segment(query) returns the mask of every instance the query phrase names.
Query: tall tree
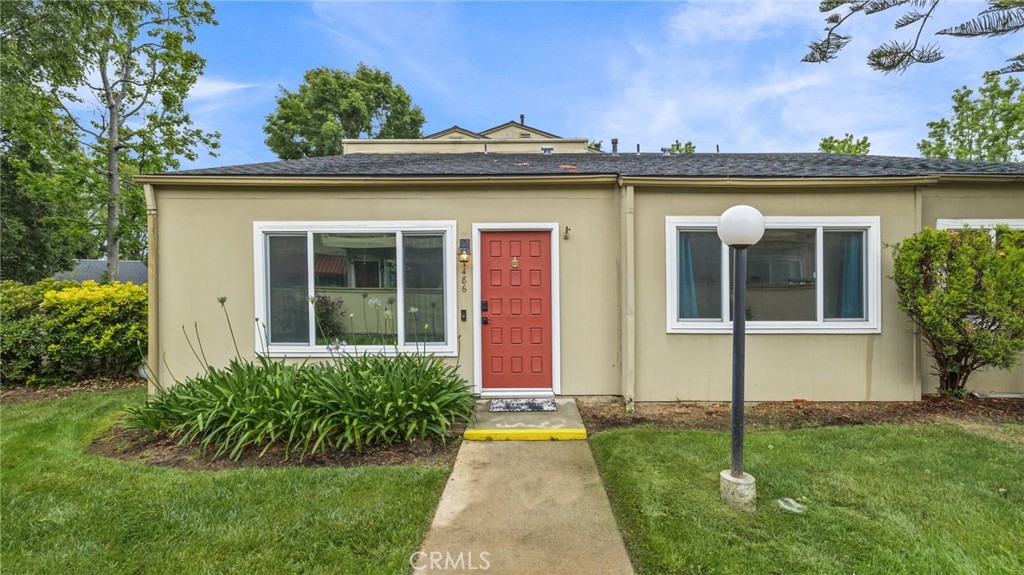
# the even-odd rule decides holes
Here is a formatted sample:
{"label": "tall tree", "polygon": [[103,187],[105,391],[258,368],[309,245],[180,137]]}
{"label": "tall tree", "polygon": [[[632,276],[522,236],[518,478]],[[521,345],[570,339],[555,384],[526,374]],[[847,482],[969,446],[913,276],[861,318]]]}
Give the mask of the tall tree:
{"label": "tall tree", "polygon": [[[883,43],[869,52],[867,60],[869,66],[877,71],[902,73],[910,66],[917,63],[933,63],[943,59],[943,52],[937,43],[924,41],[927,26],[939,11],[942,0],[821,0],[818,11],[829,14],[826,18],[826,36],[821,40],[808,44],[810,51],[802,60],[806,62],[818,63],[831,61],[852,40],[852,36],[838,32],[841,26],[854,16],[878,14],[894,8],[906,9],[895,21],[895,29],[907,28],[910,32],[908,39],[894,39]],[[963,37],[995,37],[1024,30],[1024,0],[986,0],[978,15],[965,22],[937,30],[933,34]],[[1008,60],[1008,64],[996,72],[1001,74],[1024,71],[1024,52]]]}
{"label": "tall tree", "polygon": [[[123,238],[144,236],[144,229],[125,229],[123,190],[135,185],[127,180],[123,165],[131,164],[136,173],[149,173],[179,167],[179,158],[197,159],[196,147],[205,146],[211,153],[218,145],[219,134],[196,129],[184,108],[185,98],[205,68],[205,60],[187,47],[195,40],[195,29],[203,24],[215,24],[212,5],[203,0],[133,0],[78,2],[62,2],[58,0],[36,0],[17,3],[23,25],[12,27],[9,34],[23,45],[40,46],[52,33],[52,25],[66,29],[66,43],[71,45],[73,58],[63,52],[28,63],[37,84],[49,85],[49,96],[57,105],[65,121],[74,126],[94,169],[105,183],[97,198],[105,213],[105,221],[98,227],[103,237],[109,277],[116,280]],[[137,227],[145,218],[129,218]],[[73,17],[69,22],[62,19],[68,14]]]}
{"label": "tall tree", "polygon": [[0,188],[0,278],[31,282],[70,268],[75,257],[96,257],[98,252],[90,224],[91,205],[83,191],[95,187],[99,181],[77,139],[74,127],[56,112],[57,104],[42,87],[43,83],[61,83],[80,76],[83,69],[82,60],[75,46],[84,41],[83,32],[90,13],[86,4],[73,2],[44,4],[27,1],[7,1],[0,10],[0,106]]}
{"label": "tall tree", "polygon": [[75,258],[95,256],[93,239],[88,222],[88,208],[78,193],[79,188],[91,185],[89,173],[70,169],[51,160],[47,153],[53,148],[35,148],[24,138],[13,138],[5,133],[3,151],[0,155],[0,246],[0,279],[31,283],[38,281],[57,272],[69,270]]}
{"label": "tall tree", "polygon": [[390,74],[360,62],[355,73],[324,67],[307,70],[297,91],[293,92],[281,87],[282,95],[277,98],[277,109],[266,117],[264,131],[267,135],[266,144],[280,159],[292,159],[343,154],[342,139],[364,136],[372,138],[420,138],[425,118],[419,106],[413,105],[411,98],[401,85],[395,84]]}
{"label": "tall tree", "polygon": [[818,151],[822,153],[844,154],[857,155],[867,155],[870,151],[870,143],[867,136],[857,139],[851,134],[847,133],[841,140],[832,136],[825,137],[820,140]]}
{"label": "tall tree", "polygon": [[952,97],[952,120],[944,118],[927,124],[929,131],[928,138],[919,142],[917,147],[924,157],[932,158],[1007,162],[1024,160],[1024,90],[1018,77],[1008,76],[1004,87],[997,74],[986,74],[983,85],[979,88],[976,98],[973,91],[965,86],[955,91]]}

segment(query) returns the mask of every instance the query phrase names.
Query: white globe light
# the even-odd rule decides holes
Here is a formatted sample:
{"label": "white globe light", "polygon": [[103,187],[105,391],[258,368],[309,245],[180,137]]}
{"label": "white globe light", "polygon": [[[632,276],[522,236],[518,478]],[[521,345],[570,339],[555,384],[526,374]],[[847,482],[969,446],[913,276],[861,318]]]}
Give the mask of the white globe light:
{"label": "white globe light", "polygon": [[737,205],[726,210],[720,218],[717,228],[717,232],[722,242],[731,247],[747,247],[755,245],[763,236],[765,228],[764,217],[758,210],[748,205]]}

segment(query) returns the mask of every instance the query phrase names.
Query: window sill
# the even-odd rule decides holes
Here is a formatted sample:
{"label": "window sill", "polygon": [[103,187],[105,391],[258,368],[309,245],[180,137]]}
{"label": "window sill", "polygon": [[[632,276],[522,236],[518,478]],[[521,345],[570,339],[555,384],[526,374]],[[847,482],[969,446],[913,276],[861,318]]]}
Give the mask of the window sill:
{"label": "window sill", "polygon": [[457,350],[446,346],[427,346],[425,350],[422,345],[417,349],[413,347],[396,348],[392,346],[362,346],[350,345],[340,350],[327,350],[326,346],[320,347],[296,346],[271,346],[265,350],[256,350],[256,355],[272,358],[312,358],[316,359],[346,356],[379,355],[387,357],[394,357],[400,354],[412,354],[431,355],[441,357],[457,357]]}
{"label": "window sill", "polygon": [[[746,333],[751,335],[764,334],[812,334],[835,335],[864,334],[876,334],[881,333],[881,327],[875,324],[861,322],[853,323],[845,323],[840,322],[824,324],[818,323],[788,325],[777,323],[748,322],[746,326]],[[692,323],[670,325],[665,333],[672,334],[731,334],[733,330],[732,323],[721,323],[698,324]]]}

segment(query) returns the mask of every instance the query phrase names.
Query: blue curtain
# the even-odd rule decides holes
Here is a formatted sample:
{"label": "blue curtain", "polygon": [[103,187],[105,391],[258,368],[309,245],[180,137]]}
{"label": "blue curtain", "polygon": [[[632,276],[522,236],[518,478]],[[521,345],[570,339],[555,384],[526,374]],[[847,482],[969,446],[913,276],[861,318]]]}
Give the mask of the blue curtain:
{"label": "blue curtain", "polygon": [[680,232],[678,251],[679,262],[678,269],[678,308],[679,318],[698,318],[698,311],[694,273],[694,267],[691,240]]}
{"label": "blue curtain", "polygon": [[864,317],[863,302],[863,234],[849,234],[844,237],[842,273],[840,287],[839,318],[859,318]]}

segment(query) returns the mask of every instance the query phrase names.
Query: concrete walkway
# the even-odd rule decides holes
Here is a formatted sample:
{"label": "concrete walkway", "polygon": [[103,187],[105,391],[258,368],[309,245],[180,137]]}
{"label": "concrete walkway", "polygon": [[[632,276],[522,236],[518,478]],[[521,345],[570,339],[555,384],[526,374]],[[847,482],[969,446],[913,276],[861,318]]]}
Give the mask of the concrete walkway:
{"label": "concrete walkway", "polygon": [[[588,444],[584,441],[467,441],[463,442],[431,526],[419,553],[413,557],[414,574],[467,573],[481,574],[548,575],[574,574],[631,575],[633,571]],[[559,411],[550,418],[563,418],[574,412],[576,420],[580,417],[574,405],[564,409],[560,399]],[[528,416],[534,427],[547,428],[544,422],[531,413],[513,415]],[[582,422],[570,421],[562,426],[566,429],[582,429]],[[467,429],[467,435],[478,425],[492,420],[480,418]],[[509,423],[511,414],[502,414],[501,420]]]}

